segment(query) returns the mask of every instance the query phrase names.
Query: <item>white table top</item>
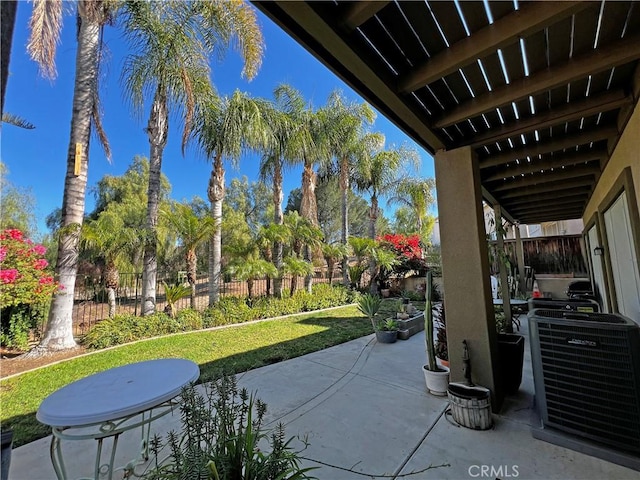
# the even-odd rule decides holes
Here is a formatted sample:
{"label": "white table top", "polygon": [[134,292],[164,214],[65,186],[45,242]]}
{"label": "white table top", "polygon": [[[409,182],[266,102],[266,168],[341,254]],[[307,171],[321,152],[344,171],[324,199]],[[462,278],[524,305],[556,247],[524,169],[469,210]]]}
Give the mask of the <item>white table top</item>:
{"label": "white table top", "polygon": [[[520,306],[526,305],[528,304],[527,300],[515,299],[510,299],[509,302],[511,305]],[[503,301],[502,297],[497,299],[493,299],[493,304],[496,305],[503,305]]]}
{"label": "white table top", "polygon": [[41,423],[56,427],[70,427],[88,425],[105,421],[115,420],[153,408],[177,396],[183,387],[199,377],[199,367],[194,362],[184,359],[160,359],[136,363],[114,368],[83,378],[64,387],[51,394],[41,403],[36,416]]}

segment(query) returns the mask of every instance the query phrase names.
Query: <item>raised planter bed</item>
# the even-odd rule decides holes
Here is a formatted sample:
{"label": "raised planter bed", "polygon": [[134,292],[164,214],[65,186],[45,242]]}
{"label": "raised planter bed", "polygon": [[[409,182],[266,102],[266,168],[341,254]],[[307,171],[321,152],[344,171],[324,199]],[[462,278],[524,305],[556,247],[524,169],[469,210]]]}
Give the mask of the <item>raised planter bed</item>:
{"label": "raised planter bed", "polygon": [[399,330],[398,333],[398,339],[405,340],[409,338],[413,335],[419,332],[424,330],[424,313],[421,311],[417,311],[415,315],[409,318],[404,320],[400,319],[397,320]]}

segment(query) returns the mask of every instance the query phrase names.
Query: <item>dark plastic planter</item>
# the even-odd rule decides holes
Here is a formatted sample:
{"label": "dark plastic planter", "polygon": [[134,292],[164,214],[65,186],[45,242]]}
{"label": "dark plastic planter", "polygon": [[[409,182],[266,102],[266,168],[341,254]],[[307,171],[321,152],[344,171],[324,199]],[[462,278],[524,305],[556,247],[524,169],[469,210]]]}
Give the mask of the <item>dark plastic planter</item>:
{"label": "dark plastic planter", "polygon": [[395,343],[397,340],[398,335],[398,331],[397,330],[393,331],[386,331],[378,330],[374,333],[376,334],[376,338],[379,343]]}
{"label": "dark plastic planter", "polygon": [[498,346],[501,372],[502,372],[504,390],[506,394],[516,394],[521,384],[522,377],[524,352],[524,345],[525,343],[523,335],[500,333],[498,336]]}

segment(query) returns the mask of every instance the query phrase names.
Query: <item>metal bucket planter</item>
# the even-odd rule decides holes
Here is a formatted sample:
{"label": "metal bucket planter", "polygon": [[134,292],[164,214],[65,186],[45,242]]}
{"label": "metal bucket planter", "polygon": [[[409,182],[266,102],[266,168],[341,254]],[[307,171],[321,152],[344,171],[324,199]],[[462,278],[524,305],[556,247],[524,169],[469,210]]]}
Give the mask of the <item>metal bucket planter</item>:
{"label": "metal bucket planter", "polygon": [[451,412],[454,420],[460,425],[471,429],[480,430],[485,430],[491,428],[493,424],[491,413],[490,391],[487,388],[478,386],[471,386],[460,383],[450,383],[447,392],[451,408]]}
{"label": "metal bucket planter", "polygon": [[443,366],[439,366],[440,370],[434,371],[428,370],[426,364],[423,368],[427,389],[432,395],[441,396],[445,396],[447,393],[447,389],[449,382],[449,376],[450,372],[448,367]]}

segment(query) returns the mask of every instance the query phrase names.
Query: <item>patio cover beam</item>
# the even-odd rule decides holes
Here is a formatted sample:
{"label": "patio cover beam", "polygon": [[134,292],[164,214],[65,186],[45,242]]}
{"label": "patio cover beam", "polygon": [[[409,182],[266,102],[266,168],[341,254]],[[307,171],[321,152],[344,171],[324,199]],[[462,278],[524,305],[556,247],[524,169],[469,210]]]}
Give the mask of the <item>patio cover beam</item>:
{"label": "patio cover beam", "polygon": [[[502,200],[517,198],[527,195],[538,195],[542,193],[560,191],[566,191],[566,190],[579,187],[592,186],[594,182],[593,175],[589,174],[568,180],[557,181],[549,183],[541,183],[525,187],[524,190],[518,189],[509,190],[499,196]],[[509,205],[506,201],[504,205]]]}
{"label": "patio cover beam", "polygon": [[524,77],[511,83],[486,94],[468,101],[450,111],[434,123],[434,128],[444,128],[493,110],[497,108],[555,88],[614,67],[625,64],[640,58],[640,35],[633,35],[607,46],[582,55],[556,66],[538,72],[528,77]]}
{"label": "patio cover beam", "polygon": [[563,202],[582,201],[588,200],[589,196],[589,192],[585,192],[577,193],[572,190],[567,190],[567,194],[563,196],[556,194],[550,196],[538,195],[535,199],[528,196],[519,198],[515,198],[509,201],[509,205],[511,209],[516,210],[522,206],[535,205],[547,206]]}
{"label": "patio cover beam", "polygon": [[469,145],[475,148],[491,144],[527,133],[553,126],[562,124],[620,108],[624,106],[633,104],[633,96],[625,94],[624,90],[617,90],[599,95],[572,102],[562,107],[558,107],[543,113],[538,114],[532,117],[514,122],[497,129],[492,129],[463,141],[457,146]]}
{"label": "patio cover beam", "polygon": [[359,1],[351,3],[342,20],[342,23],[348,31],[352,31],[364,23],[391,2],[389,1]]}
{"label": "patio cover beam", "polygon": [[601,159],[607,157],[607,152],[606,148],[600,148],[582,152],[573,152],[565,154],[555,155],[551,157],[540,159],[537,158],[530,162],[524,161],[518,165],[514,165],[506,168],[502,168],[490,176],[483,177],[483,181],[490,182],[517,175],[532,173],[559,167],[579,164]]}
{"label": "patio cover beam", "polygon": [[570,213],[559,215],[561,214],[556,215],[544,214],[544,212],[542,216],[538,215],[527,216],[522,218],[522,223],[531,224],[536,224],[553,221],[555,221],[581,219],[582,215],[582,212],[568,212]]}
{"label": "patio cover beam", "polygon": [[495,192],[510,190],[543,183],[552,182],[579,177],[585,175],[598,175],[600,172],[600,166],[586,166],[584,167],[577,167],[569,169],[565,169],[529,175],[513,180],[504,182],[500,185],[492,189]]}
{"label": "patio cover beam", "polygon": [[512,210],[514,214],[522,216],[522,215],[529,214],[532,212],[542,211],[547,212],[566,211],[572,211],[580,209],[583,209],[585,205],[585,201],[580,201],[576,202],[574,201],[572,202],[559,202],[555,205],[548,205],[544,207],[537,205],[530,205],[526,207],[522,206],[523,207],[513,208]]}
{"label": "patio cover beam", "polygon": [[533,2],[485,27],[466,38],[456,43],[441,53],[433,57],[399,80],[399,92],[404,93],[409,93],[414,91],[450,74],[480,58],[484,57],[507,45],[517,42],[520,37],[525,37],[576,12],[589,6],[587,2],[569,2]]}
{"label": "patio cover beam", "polygon": [[555,140],[528,145],[502,153],[485,157],[480,160],[480,168],[483,169],[505,164],[520,159],[526,159],[527,156],[534,157],[540,154],[549,153],[569,148],[615,137],[618,133],[617,127],[611,126],[585,131],[571,135],[564,135]]}

